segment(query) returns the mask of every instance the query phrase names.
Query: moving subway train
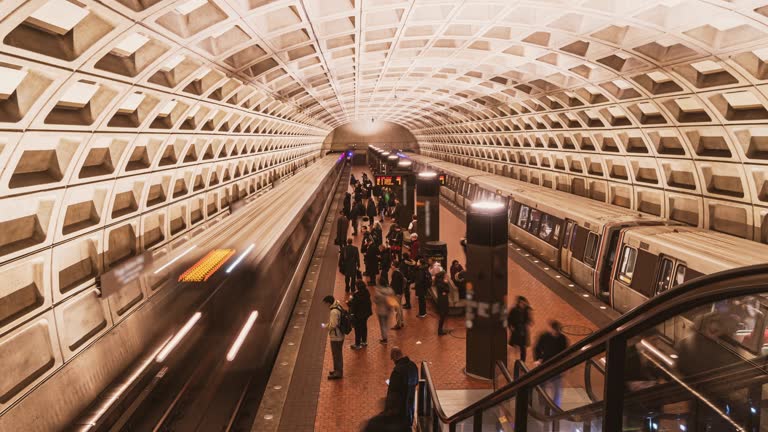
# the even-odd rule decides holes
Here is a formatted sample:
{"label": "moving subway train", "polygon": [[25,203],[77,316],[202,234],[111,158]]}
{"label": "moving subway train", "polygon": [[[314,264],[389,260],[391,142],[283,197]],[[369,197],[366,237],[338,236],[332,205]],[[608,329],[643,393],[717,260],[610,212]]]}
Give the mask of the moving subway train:
{"label": "moving subway train", "polygon": [[768,259],[768,245],[758,243],[715,232],[677,224],[661,218],[544,187],[496,175],[429,157],[408,154],[418,170],[432,170],[446,175],[446,182],[440,193],[461,208],[467,208],[472,202],[480,200],[505,200],[508,205],[509,237],[623,314],[646,300],[698,276],[728,269],[763,263]]}
{"label": "moving subway train", "polygon": [[[57,364],[38,379],[37,385],[0,416],[0,430],[48,431],[53,430],[151,430],[162,427],[184,430],[220,430],[222,424],[234,423],[241,400],[258,398],[260,381],[269,369],[312,252],[311,246],[318,237],[334,185],[338,183],[343,165],[338,155],[325,157],[274,183],[271,189],[228,204],[220,216],[227,223],[207,223],[196,227],[177,240],[145,253],[153,256],[139,278],[113,295],[104,290],[102,301],[108,308],[132,286],[141,294],[139,301],[64,363]],[[259,349],[244,349],[236,356],[229,355],[237,334],[255,310],[259,318],[253,323],[244,347],[257,341]],[[32,359],[39,357],[35,345],[28,345],[20,354]],[[201,412],[213,413],[204,419],[195,416]]]}

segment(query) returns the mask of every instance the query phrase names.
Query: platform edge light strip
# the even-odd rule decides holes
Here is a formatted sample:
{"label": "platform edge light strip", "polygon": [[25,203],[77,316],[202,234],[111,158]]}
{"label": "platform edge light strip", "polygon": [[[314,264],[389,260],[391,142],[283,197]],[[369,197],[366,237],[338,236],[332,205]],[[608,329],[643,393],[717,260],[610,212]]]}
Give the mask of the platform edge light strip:
{"label": "platform edge light strip", "polygon": [[165,360],[170,353],[178,344],[189,332],[201,317],[202,313],[200,312],[196,312],[170,341],[160,352],[157,356],[156,359],[157,362],[161,362]]}
{"label": "platform edge light strip", "polygon": [[245,257],[255,246],[255,244],[251,244],[237,259],[237,260],[230,265],[226,270],[226,273],[230,273]]}
{"label": "platform edge light strip", "polygon": [[258,316],[258,311],[252,311],[247,320],[231,347],[227,354],[226,359],[230,362],[234,360],[245,339],[245,338],[252,328]]}
{"label": "platform edge light strip", "polygon": [[197,247],[197,245],[194,245],[175,257],[170,261],[165,264],[155,271],[153,274],[157,274],[174,263],[187,254]]}

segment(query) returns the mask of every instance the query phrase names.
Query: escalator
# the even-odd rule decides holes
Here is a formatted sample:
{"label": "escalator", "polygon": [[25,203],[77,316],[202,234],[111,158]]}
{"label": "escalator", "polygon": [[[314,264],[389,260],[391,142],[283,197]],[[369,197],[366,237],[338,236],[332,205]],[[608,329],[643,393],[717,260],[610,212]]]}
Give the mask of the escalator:
{"label": "escalator", "polygon": [[524,363],[516,362],[511,373],[502,362],[496,365],[494,392],[449,417],[443,412],[427,363],[422,363],[419,393],[419,426],[421,431],[578,432],[681,432],[747,432],[768,431],[768,264],[715,274],[694,280],[649,301],[544,364],[529,370]]}

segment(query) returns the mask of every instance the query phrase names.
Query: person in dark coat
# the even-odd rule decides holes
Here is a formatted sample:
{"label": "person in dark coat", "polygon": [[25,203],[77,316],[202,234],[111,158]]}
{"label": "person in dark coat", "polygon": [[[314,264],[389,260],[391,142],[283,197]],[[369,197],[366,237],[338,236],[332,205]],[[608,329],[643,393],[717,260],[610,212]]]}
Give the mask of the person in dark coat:
{"label": "person in dark coat", "polygon": [[417,259],[420,257],[420,242],[418,238],[418,234],[413,232],[410,236],[411,241],[410,244],[410,256],[415,257],[413,258]]}
{"label": "person in dark coat", "polygon": [[380,197],[381,198],[378,198],[377,210],[377,214],[380,218],[380,222],[383,223],[385,222],[385,215],[388,208],[386,204],[384,199]]}
{"label": "person in dark coat", "polygon": [[365,215],[365,210],[360,201],[359,200],[354,203],[350,212],[350,218],[352,225],[353,231],[353,235],[357,236],[358,232],[358,219]]}
{"label": "person in dark coat", "polygon": [[400,263],[400,269],[405,279],[405,284],[403,292],[404,300],[403,309],[411,309],[410,292],[411,292],[410,285],[416,281],[417,263],[410,259],[409,253],[403,253]]}
{"label": "person in dark coat", "polygon": [[345,192],[345,194],[343,202],[343,212],[346,217],[349,218],[351,209],[351,195],[349,192]]}
{"label": "person in dark coat", "polygon": [[343,249],[346,243],[348,229],[349,225],[349,221],[345,215],[344,211],[340,211],[338,218],[337,216],[336,225],[337,231],[336,235],[335,244],[339,246],[340,250]]}
{"label": "person in dark coat", "polygon": [[376,281],[375,280],[379,270],[379,252],[378,248],[374,245],[370,245],[366,250],[365,257],[364,256],[366,274],[369,278],[369,285],[375,285]]}
{"label": "person in dark coat", "polygon": [[507,325],[510,331],[509,341],[509,345],[518,350],[519,354],[519,358],[522,362],[526,361],[527,348],[530,344],[530,327],[533,323],[532,310],[526,298],[522,296],[518,296],[515,306],[510,311],[507,318]]}
{"label": "person in dark coat", "polygon": [[378,223],[376,223],[372,225],[371,231],[371,235],[374,243],[377,247],[383,244],[383,231],[381,225]]}
{"label": "person in dark coat", "polygon": [[[562,332],[562,327],[560,323],[554,319],[549,322],[549,330],[540,334],[534,349],[534,359],[538,365],[547,361],[566,349],[568,346],[568,341],[566,337]],[[556,405],[560,406],[561,398],[561,375],[557,375],[548,381],[544,386],[545,390],[552,398]]]}
{"label": "person in dark coat", "polygon": [[392,263],[392,259],[390,250],[382,244],[379,247],[379,255],[380,277],[380,282],[382,286],[389,286],[389,271]]}
{"label": "person in dark coat", "polygon": [[416,387],[418,383],[418,368],[414,362],[404,355],[401,349],[397,347],[393,347],[390,352],[390,357],[394,363],[394,367],[390,375],[385,404],[385,411],[391,412],[401,417],[408,426],[409,431],[414,419],[415,395]]}
{"label": "person in dark coat", "polygon": [[426,317],[427,312],[426,299],[427,294],[432,281],[428,265],[424,259],[419,259],[418,264],[418,268],[416,272],[415,287],[416,295],[418,299],[418,303],[419,309],[417,317],[422,318]]}
{"label": "person in dark coat", "polygon": [[443,327],[449,311],[449,286],[446,280],[446,272],[441,271],[435,275],[435,284],[437,296],[437,308],[439,316],[438,333],[438,337],[447,334]]}
{"label": "person in dark coat", "polygon": [[362,186],[358,184],[358,185],[355,186],[354,193],[354,200],[361,203],[364,197],[363,190]]}
{"label": "person in dark coat", "polygon": [[399,224],[401,216],[404,211],[403,205],[400,203],[399,199],[395,198],[394,201],[394,205],[390,213],[390,215],[393,221]]}
{"label": "person in dark coat", "polygon": [[376,217],[378,213],[377,211],[376,204],[373,200],[369,198],[368,201],[366,211],[366,215],[368,216],[369,220],[369,225],[373,226]]}
{"label": "person in dark coat", "polygon": [[398,225],[395,223],[391,225],[390,230],[387,236],[387,241],[390,247],[392,253],[393,259],[400,260],[402,259],[402,253],[403,235],[402,231]]}
{"label": "person in dark coat", "polygon": [[356,283],[354,294],[348,303],[350,312],[354,318],[355,343],[349,348],[356,350],[367,346],[367,323],[368,319],[372,314],[372,307],[370,294],[366,285],[362,279],[358,279]]}
{"label": "person in dark coat", "polygon": [[466,299],[466,286],[464,276],[464,269],[458,260],[453,260],[450,269],[450,274],[451,280],[456,287],[458,291],[459,299]]}
{"label": "person in dark coat", "polygon": [[350,184],[353,188],[356,187],[357,183],[357,179],[355,177],[353,173],[350,178]]}
{"label": "person in dark coat", "polygon": [[345,277],[345,290],[348,294],[352,291],[357,272],[360,266],[359,252],[357,247],[352,244],[353,240],[351,238],[347,240],[347,244],[342,251],[342,266]]}

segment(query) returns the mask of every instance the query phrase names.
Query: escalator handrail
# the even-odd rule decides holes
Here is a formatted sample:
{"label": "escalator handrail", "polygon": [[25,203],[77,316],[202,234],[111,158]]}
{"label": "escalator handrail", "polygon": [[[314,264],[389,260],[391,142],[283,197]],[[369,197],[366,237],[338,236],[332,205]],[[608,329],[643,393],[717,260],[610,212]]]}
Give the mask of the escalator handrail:
{"label": "escalator handrail", "polygon": [[585,379],[584,377],[585,390],[590,400],[594,402],[598,400],[597,395],[595,395],[592,388],[591,379],[592,374],[591,372],[593,368],[597,369],[605,376],[605,368],[592,358],[587,360],[585,367]]}
{"label": "escalator handrail", "polygon": [[[421,363],[429,379],[430,396],[440,421],[445,424],[452,424],[471,418],[477,410],[484,411],[516,395],[522,390],[538,385],[582,362],[601,350],[609,339],[637,332],[643,329],[651,328],[657,324],[701,305],[725,299],[768,291],[765,278],[768,277],[768,263],[728,270],[696,278],[649,300],[636,308],[626,313],[610,324],[578,342],[519,379],[484,397],[450,416],[446,416],[440,405],[426,362]],[[734,279],[745,279],[736,285]]]}

